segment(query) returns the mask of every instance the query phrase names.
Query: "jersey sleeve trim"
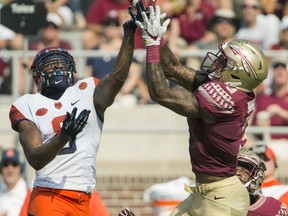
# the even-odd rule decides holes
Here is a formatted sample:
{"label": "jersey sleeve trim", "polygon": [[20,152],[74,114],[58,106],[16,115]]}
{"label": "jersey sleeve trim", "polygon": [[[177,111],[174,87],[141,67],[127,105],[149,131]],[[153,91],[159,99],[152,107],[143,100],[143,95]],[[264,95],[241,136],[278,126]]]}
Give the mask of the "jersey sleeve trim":
{"label": "jersey sleeve trim", "polygon": [[10,109],[9,117],[10,119],[12,129],[18,132],[18,126],[20,122],[24,120],[28,120],[31,121],[25,117],[13,104]]}

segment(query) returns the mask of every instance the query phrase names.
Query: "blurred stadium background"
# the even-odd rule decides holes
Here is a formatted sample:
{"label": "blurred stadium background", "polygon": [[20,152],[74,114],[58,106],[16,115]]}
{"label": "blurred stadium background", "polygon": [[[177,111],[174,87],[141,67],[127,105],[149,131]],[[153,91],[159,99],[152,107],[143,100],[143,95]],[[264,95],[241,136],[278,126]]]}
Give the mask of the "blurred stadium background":
{"label": "blurred stadium background", "polygon": [[[167,109],[154,104],[147,105],[139,105],[129,108],[112,108],[107,111],[104,126],[102,141],[98,154],[97,165],[97,190],[100,194],[111,215],[117,215],[120,210],[125,206],[131,208],[136,215],[148,216],[151,215],[151,208],[144,205],[142,201],[143,191],[153,184],[170,180],[183,176],[193,179],[188,152],[188,131],[185,118],[178,115]],[[0,51],[0,55],[7,55],[13,59],[12,69],[13,73],[12,84],[12,95],[0,95],[0,148],[4,149],[8,147],[12,147],[16,146],[21,152],[22,149],[18,142],[18,136],[11,128],[8,114],[12,102],[19,96],[18,87],[20,82],[30,83],[31,80],[28,69],[25,73],[25,80],[20,80],[17,71],[19,71],[19,59],[33,57],[36,53],[32,51],[5,51],[5,53]],[[77,41],[80,41],[76,32],[68,35],[64,31],[63,38],[71,40],[75,46],[71,52],[75,57],[77,63],[78,79],[83,78],[83,74],[86,57],[101,55],[101,52],[93,51],[83,51]],[[272,132],[283,132],[288,133],[287,128],[263,128],[248,126],[248,132],[253,133],[263,133],[267,142],[270,142],[269,135]],[[288,159],[283,158],[278,161],[279,165],[277,174],[282,182],[288,184],[288,178],[287,174],[288,166]],[[181,56],[203,56],[206,52],[206,50],[197,51],[183,52]],[[26,176],[27,180],[30,185],[34,176],[34,172],[27,163],[26,170]],[[270,51],[265,54],[270,57],[275,57],[279,55],[279,51],[276,52]],[[137,50],[134,55],[144,56],[144,50]],[[27,93],[31,85],[26,85]],[[112,53],[113,56],[118,53]]]}

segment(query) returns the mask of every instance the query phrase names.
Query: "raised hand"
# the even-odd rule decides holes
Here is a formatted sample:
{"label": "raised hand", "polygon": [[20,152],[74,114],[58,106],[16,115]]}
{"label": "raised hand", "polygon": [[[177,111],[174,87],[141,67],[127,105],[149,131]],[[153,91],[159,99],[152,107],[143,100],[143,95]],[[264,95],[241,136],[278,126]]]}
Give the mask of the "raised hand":
{"label": "raised hand", "polygon": [[128,7],[128,13],[131,17],[131,20],[127,21],[124,25],[124,28],[127,27],[135,30],[137,26],[136,24],[136,20],[137,21],[143,22],[142,13],[143,12],[147,13],[148,17],[149,16],[147,11],[146,11],[142,0],[138,0],[135,6],[137,13],[135,13],[133,7]]}
{"label": "raised hand", "polygon": [[161,14],[159,6],[155,6],[155,10],[153,6],[149,6],[149,19],[146,12],[142,12],[141,15],[142,13],[143,22],[141,22],[137,20],[136,23],[142,30],[142,36],[144,40],[145,46],[160,45],[160,42],[162,37],[165,33],[167,30],[168,26],[170,22],[170,19],[166,19],[163,23],[164,18],[165,19],[166,15],[165,13]]}
{"label": "raised hand", "polygon": [[76,119],[77,108],[75,106],[71,113],[67,112],[66,117],[63,122],[63,125],[61,130],[61,134],[65,135],[63,136],[67,136],[71,139],[75,139],[78,133],[79,133],[82,131],[88,120],[89,115],[91,111],[86,109],[82,110]]}
{"label": "raised hand", "polygon": [[142,13],[143,12],[145,12],[149,18],[149,11],[147,11],[143,3],[143,0],[139,0],[135,5],[133,5],[135,9],[136,7],[137,13],[135,13],[132,7],[129,7],[128,10],[128,12],[130,15],[133,21],[136,23],[136,21],[138,21],[143,22]]}
{"label": "raised hand", "polygon": [[131,19],[125,22],[123,25],[124,30],[126,29],[130,29],[134,31],[135,33],[137,26],[135,22],[136,16],[136,14],[134,12],[132,7],[128,7],[128,13],[131,17]]}

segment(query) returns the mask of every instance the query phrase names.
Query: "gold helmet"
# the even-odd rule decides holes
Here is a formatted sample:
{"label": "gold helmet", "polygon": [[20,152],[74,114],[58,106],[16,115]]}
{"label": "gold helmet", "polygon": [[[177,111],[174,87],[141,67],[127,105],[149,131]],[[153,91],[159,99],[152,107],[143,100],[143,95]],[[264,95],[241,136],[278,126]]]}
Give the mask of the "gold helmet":
{"label": "gold helmet", "polygon": [[203,61],[201,66],[201,70],[210,74],[213,73],[222,81],[243,91],[250,92],[258,86],[262,81],[266,79],[268,70],[268,64],[265,56],[261,49],[258,46],[247,40],[238,39],[227,43],[223,43],[219,45],[219,52],[215,54],[208,52]]}
{"label": "gold helmet", "polygon": [[242,148],[239,152],[237,158],[237,166],[240,166],[246,168],[250,171],[250,177],[248,181],[244,184],[248,191],[250,195],[255,196],[259,194],[261,186],[263,182],[264,178],[264,172],[266,171],[266,167],[264,163],[262,161],[257,155],[257,154],[250,150]]}

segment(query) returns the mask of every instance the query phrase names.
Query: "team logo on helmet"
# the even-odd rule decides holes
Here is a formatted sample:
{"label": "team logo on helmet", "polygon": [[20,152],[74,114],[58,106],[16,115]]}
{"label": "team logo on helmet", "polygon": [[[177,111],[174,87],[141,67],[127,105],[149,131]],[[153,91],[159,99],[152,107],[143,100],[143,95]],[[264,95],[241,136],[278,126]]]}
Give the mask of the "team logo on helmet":
{"label": "team logo on helmet", "polygon": [[256,79],[258,78],[257,74],[252,65],[247,57],[247,56],[242,53],[240,48],[234,45],[230,45],[230,48],[232,52],[233,52],[236,57],[238,54],[241,60],[242,65],[244,69],[244,70],[249,77],[251,77],[250,72],[251,70],[253,74]]}

